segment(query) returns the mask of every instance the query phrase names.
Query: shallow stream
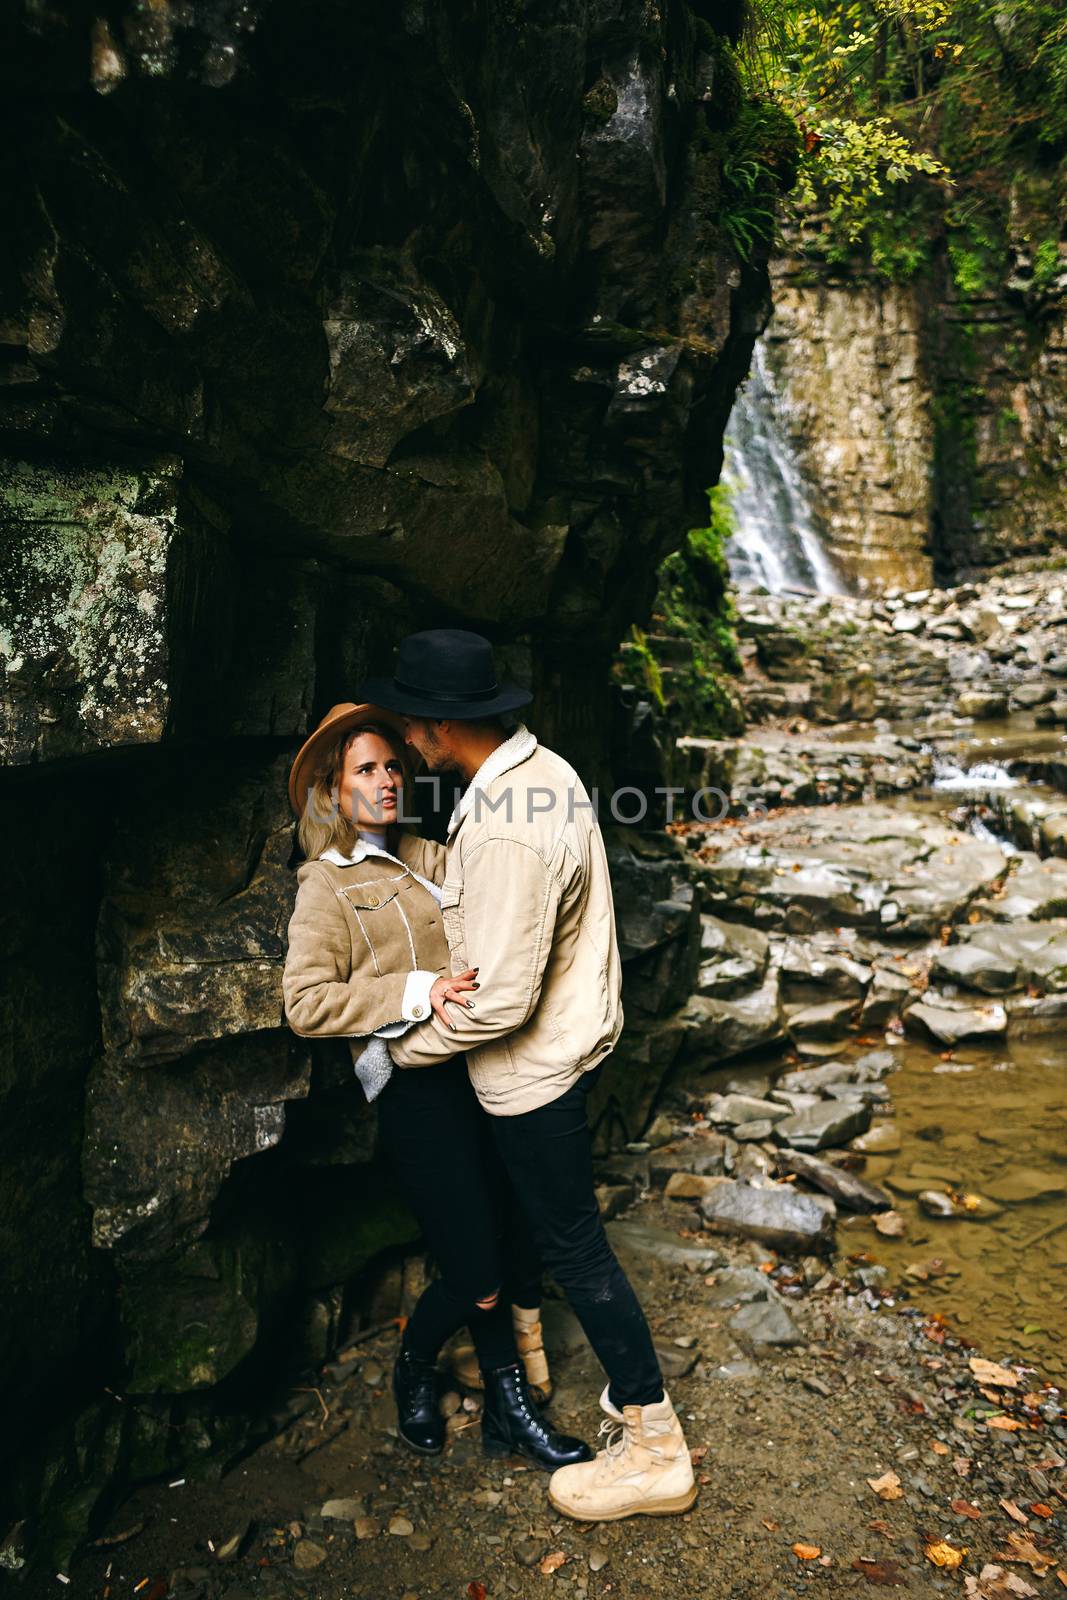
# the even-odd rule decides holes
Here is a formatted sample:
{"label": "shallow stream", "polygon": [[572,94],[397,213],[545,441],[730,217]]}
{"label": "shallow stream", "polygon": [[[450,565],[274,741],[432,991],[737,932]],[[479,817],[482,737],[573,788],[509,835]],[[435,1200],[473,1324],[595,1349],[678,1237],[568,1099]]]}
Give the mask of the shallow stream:
{"label": "shallow stream", "polygon": [[[939,1313],[993,1358],[1024,1357],[1049,1379],[1067,1379],[1067,1077],[1064,1044],[1060,1038],[986,1046],[958,1046],[947,1061],[937,1051],[906,1037],[897,1045],[898,1069],[888,1080],[895,1115],[875,1120],[873,1127],[894,1128],[899,1149],[868,1155],[864,1175],[889,1190],[907,1225],[901,1239],[883,1238],[868,1217],[852,1219],[840,1227],[839,1240],[845,1251],[864,1250],[889,1268],[892,1282],[908,1281],[915,1301]],[[947,1188],[964,1195],[977,1194],[994,1203],[999,1213],[980,1220],[930,1218],[918,1206],[918,1191]]]}

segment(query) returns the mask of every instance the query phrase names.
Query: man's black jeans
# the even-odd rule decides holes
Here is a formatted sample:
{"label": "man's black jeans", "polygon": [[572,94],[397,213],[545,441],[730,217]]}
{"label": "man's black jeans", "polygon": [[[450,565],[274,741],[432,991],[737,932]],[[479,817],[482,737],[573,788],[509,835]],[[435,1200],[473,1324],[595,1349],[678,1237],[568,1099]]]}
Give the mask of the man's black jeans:
{"label": "man's black jeans", "polygon": [[556,1100],[531,1112],[490,1118],[498,1150],[528,1218],[545,1263],[565,1293],[610,1380],[609,1399],[620,1409],[627,1404],[651,1404],[663,1398],[663,1381],[648,1325],[640,1304],[607,1239],[594,1190],[591,1141],[587,1112],[587,1094],[601,1071],[598,1066]]}

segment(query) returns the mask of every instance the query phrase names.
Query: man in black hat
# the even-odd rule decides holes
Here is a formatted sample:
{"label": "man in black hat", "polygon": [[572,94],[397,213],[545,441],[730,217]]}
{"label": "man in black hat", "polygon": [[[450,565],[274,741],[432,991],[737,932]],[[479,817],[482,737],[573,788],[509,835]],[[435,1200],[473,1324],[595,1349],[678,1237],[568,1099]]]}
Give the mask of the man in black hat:
{"label": "man in black hat", "polygon": [[533,698],[517,686],[498,683],[489,641],[465,630],[441,629],[411,635],[401,643],[395,675],[361,684],[358,697],[402,714],[408,739],[433,772],[457,771],[467,784],[450,821],[442,911],[455,972],[478,966],[480,986],[474,1005],[457,1008],[450,1024],[434,1018],[389,1044],[393,1059],[401,1068],[429,1067],[465,1050],[472,1083],[491,1119],[494,1139],[540,1243],[545,1262],[560,1283],[609,1377],[600,1403],[616,1427],[615,1437],[594,1461],[563,1467],[551,1477],[550,1497],[559,1510],[586,1521],[687,1510],[697,1494],[681,1426],[666,1394],[645,1315],[606,1238],[594,1191],[586,1096],[622,1028],[621,973],[607,860],[592,804],[576,772],[521,725],[509,735],[501,719]]}

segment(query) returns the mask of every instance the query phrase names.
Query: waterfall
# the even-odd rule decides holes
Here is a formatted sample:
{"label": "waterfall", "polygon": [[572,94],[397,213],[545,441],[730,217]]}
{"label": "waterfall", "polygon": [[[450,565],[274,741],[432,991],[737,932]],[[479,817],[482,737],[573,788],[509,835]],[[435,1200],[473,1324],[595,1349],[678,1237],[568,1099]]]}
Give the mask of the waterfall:
{"label": "waterfall", "polygon": [[723,480],[729,489],[736,532],[727,545],[727,557],[733,581],[742,588],[760,585],[774,593],[797,589],[822,593],[844,593],[847,588],[829,562],[818,532],[809,498],[784,425],[782,400],[776,389],[762,340],[757,342],[748,380],[735,401],[726,435]]}

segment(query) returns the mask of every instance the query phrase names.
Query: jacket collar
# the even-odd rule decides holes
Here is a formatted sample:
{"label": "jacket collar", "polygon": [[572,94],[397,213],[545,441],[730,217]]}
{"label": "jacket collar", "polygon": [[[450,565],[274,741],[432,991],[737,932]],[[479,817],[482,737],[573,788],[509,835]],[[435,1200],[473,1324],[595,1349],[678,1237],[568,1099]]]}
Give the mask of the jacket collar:
{"label": "jacket collar", "polygon": [[390,860],[397,860],[398,858],[369,841],[358,838],[349,856],[332,847],[320,853],[319,859],[326,860],[338,866],[346,866],[360,863],[371,856],[380,856]]}
{"label": "jacket collar", "polygon": [[520,724],[508,738],[489,755],[475,774],[461,796],[452,814],[448,828],[449,836],[453,833],[474,804],[476,792],[485,790],[491,783],[529,758],[537,747],[536,737],[524,724]]}
{"label": "jacket collar", "polygon": [[381,848],[368,839],[358,838],[350,855],[346,856],[337,849],[332,847],[321,853],[318,859],[328,861],[340,867],[357,864],[371,857],[376,857],[391,861],[401,866],[440,903],[441,897],[440,887],[429,880],[403,861],[400,853],[395,855]]}

